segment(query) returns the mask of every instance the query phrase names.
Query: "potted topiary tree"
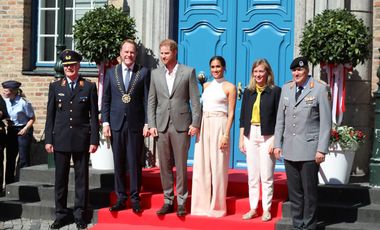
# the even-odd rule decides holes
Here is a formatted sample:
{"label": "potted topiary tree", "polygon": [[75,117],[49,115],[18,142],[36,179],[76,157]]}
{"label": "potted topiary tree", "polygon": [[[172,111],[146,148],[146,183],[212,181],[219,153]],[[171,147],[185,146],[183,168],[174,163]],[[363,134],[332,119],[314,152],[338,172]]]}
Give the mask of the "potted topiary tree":
{"label": "potted topiary tree", "polygon": [[[103,85],[106,69],[109,68],[118,63],[117,58],[119,55],[119,47],[122,41],[127,38],[135,39],[136,30],[135,27],[135,20],[123,12],[121,8],[117,8],[112,5],[105,5],[102,7],[96,8],[85,13],[83,17],[76,21],[75,25],[73,27],[73,31],[75,46],[78,51],[80,51],[84,58],[91,62],[95,62],[98,67],[98,84],[99,108],[101,111],[101,104],[103,92]],[[100,169],[113,169],[113,162],[111,150],[108,141],[103,138],[101,138],[99,149],[95,154],[91,154],[91,159],[93,168]]]}
{"label": "potted topiary tree", "polygon": [[326,10],[316,16],[306,24],[300,44],[301,54],[309,59],[311,63],[315,65],[320,64],[321,68],[325,70],[327,74],[327,79],[330,86],[333,99],[333,122],[340,126],[345,108],[345,81],[348,71],[360,63],[364,63],[365,60],[369,58],[370,52],[370,46],[372,38],[369,32],[369,28],[365,26],[364,22],[346,9],[336,9],[334,10]]}
{"label": "potted topiary tree", "polygon": [[[369,28],[365,26],[363,21],[347,10],[343,9],[337,9],[333,10],[325,10],[307,23],[304,30],[300,44],[301,54],[306,57],[315,65],[320,64],[321,68],[327,73],[327,80],[331,90],[332,98],[332,114],[334,126],[331,132],[331,139],[330,151],[326,156],[325,161],[320,165],[319,178],[320,183],[325,184],[343,184],[348,183],[354,158],[355,151],[358,144],[362,142],[362,139],[358,140],[358,135],[359,131],[354,130],[353,127],[344,126],[340,126],[345,108],[346,77],[352,68],[368,59],[370,54],[370,46],[372,38],[369,32]],[[341,144],[344,139],[348,143],[356,143],[348,145]],[[363,134],[360,138],[364,138]]]}

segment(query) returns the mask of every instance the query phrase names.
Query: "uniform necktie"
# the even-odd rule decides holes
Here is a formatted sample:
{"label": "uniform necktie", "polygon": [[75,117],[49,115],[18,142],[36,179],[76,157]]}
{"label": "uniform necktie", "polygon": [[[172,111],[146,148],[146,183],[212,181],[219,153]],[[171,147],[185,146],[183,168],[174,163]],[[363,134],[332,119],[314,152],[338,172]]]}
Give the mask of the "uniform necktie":
{"label": "uniform necktie", "polygon": [[302,92],[303,88],[304,87],[300,86],[298,87],[298,91],[297,91],[295,96],[296,100],[297,101]]}
{"label": "uniform necktie", "polygon": [[124,76],[124,81],[125,91],[128,91],[130,76],[130,70],[128,67],[126,70],[125,78]]}
{"label": "uniform necktie", "polygon": [[71,83],[70,81],[70,86],[72,93],[74,90],[74,86],[75,82],[73,81]]}

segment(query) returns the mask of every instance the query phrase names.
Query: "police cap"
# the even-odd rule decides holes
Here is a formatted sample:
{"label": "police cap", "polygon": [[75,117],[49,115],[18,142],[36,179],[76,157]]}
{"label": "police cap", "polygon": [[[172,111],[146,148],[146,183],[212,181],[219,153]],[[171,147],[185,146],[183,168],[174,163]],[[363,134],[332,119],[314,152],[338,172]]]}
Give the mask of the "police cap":
{"label": "police cap", "polygon": [[21,83],[17,81],[13,80],[7,80],[9,81],[2,82],[2,87],[6,89],[18,89],[21,85]]}
{"label": "police cap", "polygon": [[80,63],[81,59],[82,61],[82,56],[78,53],[77,52],[72,50],[67,49],[63,51],[62,51],[59,57],[61,60],[63,65],[66,65]]}
{"label": "police cap", "polygon": [[306,57],[299,57],[295,58],[292,62],[290,66],[290,69],[294,69],[299,67],[308,68],[308,61]]}

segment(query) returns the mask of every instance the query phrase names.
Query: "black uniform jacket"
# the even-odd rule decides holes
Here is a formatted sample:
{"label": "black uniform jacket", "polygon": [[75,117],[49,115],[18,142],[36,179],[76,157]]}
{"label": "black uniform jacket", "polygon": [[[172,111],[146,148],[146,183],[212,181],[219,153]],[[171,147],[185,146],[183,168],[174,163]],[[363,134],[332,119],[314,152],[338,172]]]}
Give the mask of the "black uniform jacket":
{"label": "black uniform jacket", "polygon": [[[273,135],[275,128],[278,106],[281,95],[281,88],[276,86],[272,87],[266,87],[262,93],[260,99],[260,121],[261,135]],[[244,136],[249,137],[251,124],[252,112],[253,106],[255,102],[257,97],[257,91],[252,91],[247,88],[244,92],[243,96],[243,100],[241,105],[240,122],[240,128],[244,128]]]}
{"label": "black uniform jacket", "polygon": [[46,144],[52,144],[55,151],[68,152],[85,152],[89,150],[90,144],[97,145],[99,144],[99,132],[98,109],[98,102],[97,89],[95,84],[80,77],[73,92],[72,93],[69,87],[66,78],[50,83],[47,110],[47,115],[45,129]]}

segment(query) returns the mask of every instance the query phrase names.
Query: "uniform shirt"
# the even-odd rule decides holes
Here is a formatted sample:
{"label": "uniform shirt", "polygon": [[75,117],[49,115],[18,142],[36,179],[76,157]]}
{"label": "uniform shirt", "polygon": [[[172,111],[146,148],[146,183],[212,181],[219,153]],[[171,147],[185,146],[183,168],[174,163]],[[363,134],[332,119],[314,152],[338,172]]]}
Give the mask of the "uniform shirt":
{"label": "uniform shirt", "polygon": [[34,111],[32,106],[30,102],[23,98],[19,95],[18,95],[13,99],[5,98],[6,105],[7,109],[10,119],[12,122],[12,126],[22,126],[26,125],[29,120],[33,117],[34,117]]}

